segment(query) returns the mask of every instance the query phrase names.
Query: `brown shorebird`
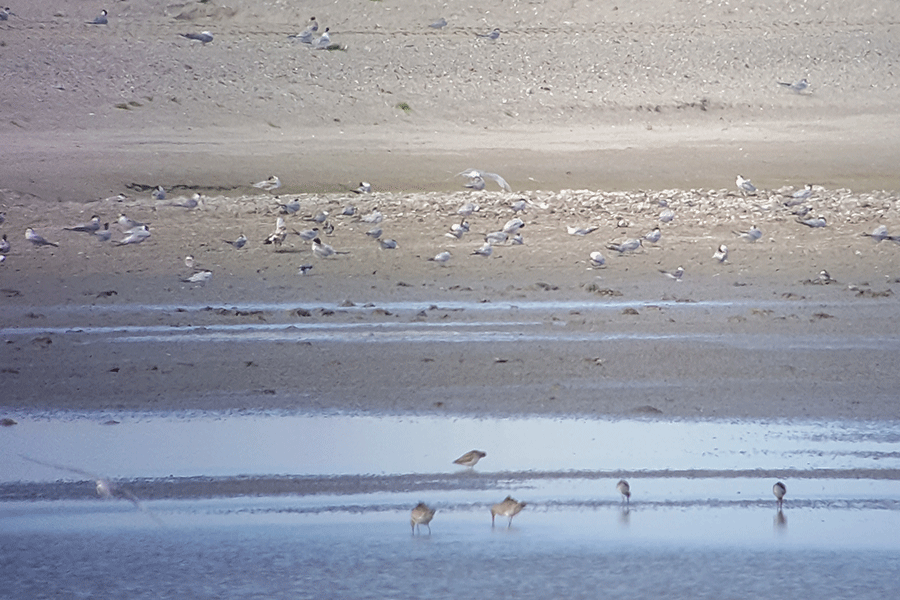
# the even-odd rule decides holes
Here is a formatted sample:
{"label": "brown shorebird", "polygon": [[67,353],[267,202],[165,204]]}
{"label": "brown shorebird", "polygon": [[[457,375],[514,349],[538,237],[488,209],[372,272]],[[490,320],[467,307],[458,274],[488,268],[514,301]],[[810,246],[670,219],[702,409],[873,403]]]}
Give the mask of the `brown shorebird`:
{"label": "brown shorebird", "polygon": [[486,456],[485,452],[478,450],[473,450],[466,453],[457,459],[453,461],[453,463],[468,467],[474,467],[480,459]]}
{"label": "brown shorebird", "polygon": [[773,485],[773,493],[777,500],[777,505],[779,510],[781,510],[783,506],[783,499],[786,494],[786,485],[779,481]]}
{"label": "brown shorebird", "polygon": [[492,527],[494,526],[495,518],[497,515],[509,517],[508,527],[512,526],[511,525],[512,518],[520,512],[526,505],[526,503],[517,501],[510,496],[507,496],[505,500],[500,503],[493,505],[491,509],[492,521]]}
{"label": "brown shorebird", "polygon": [[429,535],[431,534],[430,527],[430,522],[433,518],[436,511],[434,509],[430,509],[424,502],[420,502],[417,506],[412,509],[410,521],[413,533],[415,535],[416,527],[424,524],[428,529]]}
{"label": "brown shorebird", "polygon": [[619,480],[616,486],[617,491],[623,496],[623,502],[630,504],[630,497],[631,493],[630,490],[630,486],[628,482],[624,480]]}

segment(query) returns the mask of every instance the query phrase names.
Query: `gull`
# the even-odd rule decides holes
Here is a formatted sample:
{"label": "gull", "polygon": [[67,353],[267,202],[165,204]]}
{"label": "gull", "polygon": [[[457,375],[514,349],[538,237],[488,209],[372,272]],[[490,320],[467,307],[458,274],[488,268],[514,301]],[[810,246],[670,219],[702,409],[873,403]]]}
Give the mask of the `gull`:
{"label": "gull", "polygon": [[413,533],[415,535],[416,528],[426,524],[430,535],[431,534],[430,523],[434,516],[436,511],[428,507],[424,502],[420,502],[412,509],[410,521]]}
{"label": "gull", "polygon": [[371,213],[361,218],[361,221],[369,224],[376,225],[382,222],[384,217],[382,213],[377,210],[373,210]]}
{"label": "gull", "polygon": [[287,231],[283,217],[277,217],[275,230],[264,240],[264,244],[275,244],[276,246],[280,246],[286,238]]}
{"label": "gull", "polygon": [[620,479],[616,486],[616,490],[622,495],[622,501],[630,505],[630,495],[631,495],[629,483],[625,479]]}
{"label": "gull", "polygon": [[478,37],[488,38],[494,40],[498,39],[500,35],[500,29],[495,27],[492,31],[486,34],[476,34],[477,38]]}
{"label": "gull", "polygon": [[779,510],[781,510],[783,506],[783,500],[786,493],[786,487],[784,483],[777,481],[773,486],[773,493],[777,500],[777,505]]}
{"label": "gull", "polygon": [[516,234],[520,229],[524,228],[525,224],[520,218],[516,217],[506,222],[502,229],[503,232],[512,235]]}
{"label": "gull", "polygon": [[739,174],[736,179],[736,185],[743,196],[744,195],[751,194],[756,194],[757,188],[753,185],[749,179],[746,179]]}
{"label": "gull", "polygon": [[157,200],[164,200],[166,197],[166,192],[162,186],[157,186],[151,193],[152,199]]}
{"label": "gull", "polygon": [[118,246],[132,244],[138,244],[149,238],[151,234],[147,225],[142,225],[128,230],[123,233],[127,236],[115,244]]}
{"label": "gull", "polygon": [[370,183],[364,181],[359,183],[359,187],[352,191],[357,194],[372,194],[372,187]]}
{"label": "gull", "polygon": [[108,222],[104,224],[103,228],[95,232],[94,231],[94,235],[98,237],[102,242],[109,241],[112,233],[109,228],[109,224]]}
{"label": "gull", "polygon": [[439,29],[443,28],[447,25],[447,21],[442,17],[437,20],[429,25],[430,28]]}
{"label": "gull", "polygon": [[471,178],[464,186],[464,187],[478,191],[485,189],[486,184],[483,178],[479,176]]}
{"label": "gull", "polygon": [[598,229],[598,227],[594,226],[583,228],[571,226],[567,226],[567,231],[569,235],[585,236],[589,234]]}
{"label": "gull", "polygon": [[486,257],[490,257],[492,253],[492,246],[490,242],[486,242],[482,247],[472,252],[473,255],[478,255]]}
{"label": "gull", "polygon": [[520,212],[524,212],[528,205],[528,201],[524,199],[521,199],[516,201],[511,204],[511,208],[514,213]]}
{"label": "gull", "polygon": [[317,49],[328,49],[331,43],[329,32],[329,28],[327,26],[325,30],[316,42],[314,48]]}
{"label": "gull", "polygon": [[805,187],[792,193],[791,197],[796,200],[804,200],[810,197],[812,193],[812,184],[806,184]]}
{"label": "gull", "polygon": [[146,224],[132,219],[128,217],[123,213],[118,217],[118,223],[122,229],[127,230],[132,229]]}
{"label": "gull", "polygon": [[79,232],[90,233],[94,233],[100,229],[100,220],[99,216],[95,215],[91,217],[90,223],[85,224],[81,224],[71,227],[65,227],[64,230]]}
{"label": "gull", "polygon": [[298,270],[298,274],[302,275],[306,275],[308,273],[313,269],[313,265],[309,264],[304,264],[306,265],[301,265]]}
{"label": "gull", "polygon": [[605,266],[605,259],[602,254],[598,251],[590,252],[589,259],[589,263],[592,268],[599,268]]}
{"label": "gull", "polygon": [[196,33],[178,34],[188,39],[196,41],[200,41],[204,45],[212,41],[213,41],[213,35],[208,31],[203,31],[200,33]]}
{"label": "gull", "polygon": [[660,221],[665,223],[670,222],[675,218],[675,212],[671,209],[667,208],[660,213],[659,218]]}
{"label": "gull", "polygon": [[271,191],[280,188],[282,184],[278,176],[272,174],[268,179],[252,184],[253,187],[267,191]]}
{"label": "gull", "polygon": [[660,272],[668,277],[673,279],[677,281],[681,281],[684,273],[684,267],[679,266],[675,271],[671,272],[660,270]]}
{"label": "gull", "polygon": [[315,222],[321,224],[325,223],[329,214],[327,211],[322,211],[313,216],[307,216],[302,220]]}
{"label": "gull", "polygon": [[315,238],[312,243],[312,252],[318,257],[324,259],[337,254],[350,254],[346,251],[335,251],[334,248],[329,245],[323,243],[319,238]]}
{"label": "gull", "polygon": [[607,248],[618,252],[621,254],[627,252],[631,252],[636,250],[642,246],[642,240],[632,238],[627,240],[621,244],[615,244],[613,243],[607,244]]}
{"label": "gull", "polygon": [[861,235],[871,237],[877,241],[875,242],[879,242],[886,239],[892,239],[892,236],[889,235],[886,225],[879,225],[870,233],[864,233]]}
{"label": "gull", "polygon": [[786,82],[777,82],[781,85],[789,88],[797,93],[801,93],[809,87],[809,84],[806,78],[804,78],[794,83]]}
{"label": "gull", "polygon": [[301,205],[300,204],[299,199],[295,199],[292,201],[284,204],[278,203],[278,205],[282,214],[293,214],[299,211]]}
{"label": "gull", "polygon": [[450,232],[446,233],[445,232],[445,236],[457,239],[461,239],[464,233],[468,232],[470,229],[470,224],[464,220],[460,223],[451,225]]}
{"label": "gull", "polygon": [[500,175],[479,170],[477,169],[471,168],[458,174],[460,176],[465,176],[471,179],[478,178],[489,179],[495,182],[504,190],[508,192],[512,191],[508,184]]}
{"label": "gull", "polygon": [[444,265],[449,261],[451,257],[451,253],[448,251],[444,251],[427,260]]}
{"label": "gull", "polygon": [[508,234],[502,231],[498,231],[494,232],[491,232],[485,235],[484,240],[489,244],[500,244],[507,241],[508,237]]}
{"label": "gull", "polygon": [[48,241],[41,236],[34,232],[33,228],[27,228],[25,234],[26,239],[36,246],[51,246],[58,247],[59,245],[55,243]]}
{"label": "gull", "polygon": [[718,248],[716,252],[714,253],[713,258],[717,260],[721,263],[724,263],[727,259],[728,253],[728,249],[726,245],[722,244]]}
{"label": "gull", "polygon": [[494,526],[495,518],[498,515],[508,517],[509,521],[508,527],[511,527],[511,521],[526,505],[526,503],[514,500],[511,496],[507,496],[503,502],[493,505],[491,509],[492,521],[492,527]]}
{"label": "gull", "polygon": [[474,450],[467,452],[452,462],[456,464],[471,468],[475,466],[482,458],[486,457],[486,453],[479,450]]}
{"label": "gull", "polygon": [[652,229],[652,231],[645,235],[643,239],[649,242],[656,244],[661,238],[661,233],[659,227]]}
{"label": "gull", "polygon": [[89,24],[100,25],[104,25],[108,24],[108,13],[105,9],[101,10],[100,14],[91,21],[86,22]]}
{"label": "gull", "polygon": [[480,206],[474,203],[469,202],[464,204],[457,209],[457,214],[463,216],[470,216],[474,213],[480,211]]}
{"label": "gull", "polygon": [[248,240],[246,236],[242,232],[237,239],[233,241],[227,240],[223,240],[223,242],[228,244],[237,249],[242,249],[246,244]]}
{"label": "gull", "polygon": [[379,240],[380,248],[385,250],[390,249],[395,249],[399,246],[396,241],[392,239],[385,239],[383,240]]}
{"label": "gull", "polygon": [[797,222],[812,228],[821,228],[826,227],[827,223],[825,218],[820,216],[820,217],[813,218],[804,220],[800,218],[795,219]]}
{"label": "gull", "polygon": [[204,283],[210,279],[212,275],[212,271],[204,270],[203,271],[199,271],[184,279],[181,281],[188,283]]}
{"label": "gull", "polygon": [[319,228],[312,228],[312,229],[300,231],[293,230],[293,232],[305,241],[311,241],[319,236]]}
{"label": "gull", "polygon": [[289,39],[296,39],[302,43],[311,44],[314,32],[318,31],[318,23],[314,16],[310,18],[310,22],[307,26],[301,33],[288,36]]}
{"label": "gull", "polygon": [[105,499],[124,499],[130,501],[137,508],[142,511],[147,513],[155,522],[162,524],[154,514],[144,507],[139,498],[129,491],[116,485],[108,479],[87,471],[63,465],[45,462],[20,454],[20,457],[27,461],[48,467],[69,472],[88,477],[95,482],[97,494]]}
{"label": "gull", "polygon": [[742,232],[734,231],[735,234],[746,240],[750,242],[754,242],[760,239],[762,235],[761,231],[754,223],[749,230]]}
{"label": "gull", "polygon": [[379,239],[383,232],[383,229],[379,227],[380,228],[374,228],[369,230],[365,232],[365,235],[374,239]]}

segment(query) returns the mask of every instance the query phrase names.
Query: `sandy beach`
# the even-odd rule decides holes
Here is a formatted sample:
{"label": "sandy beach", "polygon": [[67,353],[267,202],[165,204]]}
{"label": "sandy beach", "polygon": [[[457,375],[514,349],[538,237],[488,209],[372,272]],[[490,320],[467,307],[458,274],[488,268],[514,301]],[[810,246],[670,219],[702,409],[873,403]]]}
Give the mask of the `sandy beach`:
{"label": "sandy beach", "polygon": [[[880,226],[899,234],[896,165],[900,160],[895,3],[874,1],[851,6],[750,2],[708,4],[551,2],[523,5],[496,0],[476,7],[395,2],[310,3],[120,2],[109,8],[109,25],[88,25],[95,11],[79,3],[38,1],[17,9],[2,25],[4,72],[0,199],[11,249],[0,271],[6,341],[2,377],[6,409],[91,409],[264,408],[621,415],[799,417],[895,419],[896,372],[878,350],[894,343],[899,243],[862,236]],[[443,310],[450,303],[539,303],[528,318],[582,339],[544,344],[256,343],[234,352],[229,344],[119,344],[103,353],[71,332],[79,327],[208,326],[242,324],[425,322],[480,323],[472,310]],[[304,218],[327,210],[333,231],[322,239],[343,254],[319,260],[293,232],[281,248],[264,245],[283,204],[297,200],[301,209],[284,216],[289,233],[312,227]],[[121,214],[150,224],[151,238],[125,247],[62,229],[99,216],[122,240]],[[523,245],[499,244],[490,258],[472,255],[486,234],[502,227],[525,198]],[[745,340],[758,335],[802,337],[810,350],[696,343],[697,335]],[[472,167],[502,174],[513,190],[465,191],[459,172]],[[287,37],[300,32],[312,14],[329,31],[336,50],[314,50]],[[396,250],[381,250],[358,216],[382,212],[383,237],[398,241]],[[644,236],[658,226],[663,238],[621,257],[606,245]],[[205,284],[186,284],[185,255],[213,276]],[[28,226],[60,247],[34,247],[23,238]],[[733,183],[738,172],[751,179],[760,191],[744,197]],[[274,173],[283,186],[267,194],[250,186]],[[459,240],[444,235],[465,217],[472,230]],[[493,310],[491,320],[516,322],[520,310]],[[208,45],[178,35],[203,30],[214,33]],[[753,244],[737,235],[756,224],[764,234]],[[250,239],[242,251],[222,243],[243,233]],[[803,78],[811,85],[800,93],[778,84]],[[567,235],[566,226],[597,227],[587,237]],[[626,337],[617,347],[597,343],[611,332]],[[812,197],[796,202],[791,195],[812,182]],[[604,253],[605,267],[589,268],[591,251]],[[443,250],[454,256],[445,266],[427,260]],[[797,221],[821,216],[828,226],[814,229]],[[456,209],[470,201],[481,210],[462,218]],[[730,248],[726,263],[712,258],[720,243]],[[350,193],[362,180],[372,183],[373,194]],[[178,207],[196,192],[202,195],[198,208]],[[169,192],[165,201],[149,197],[158,184]],[[680,282],[664,276],[681,265],[686,273]],[[427,27],[441,15],[449,22],[442,30]],[[501,28],[496,41],[475,35]],[[120,394],[121,379],[139,391]],[[842,347],[831,340],[868,338]],[[513,385],[518,394],[494,394]],[[349,205],[357,216],[338,216]]]}

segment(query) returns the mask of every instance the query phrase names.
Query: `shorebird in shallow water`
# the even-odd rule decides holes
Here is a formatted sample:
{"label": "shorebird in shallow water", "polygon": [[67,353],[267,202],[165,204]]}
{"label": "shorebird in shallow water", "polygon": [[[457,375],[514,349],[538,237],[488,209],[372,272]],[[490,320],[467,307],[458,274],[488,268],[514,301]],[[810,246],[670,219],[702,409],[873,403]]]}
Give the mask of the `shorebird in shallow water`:
{"label": "shorebird in shallow water", "polygon": [[410,521],[413,534],[415,534],[416,528],[425,525],[428,529],[429,535],[431,534],[430,523],[434,516],[436,511],[428,507],[424,502],[420,502],[417,506],[412,509]]}
{"label": "shorebird in shallow water", "polygon": [[616,486],[616,490],[622,495],[622,502],[630,505],[630,495],[631,495],[629,483],[625,480],[619,480]]}
{"label": "shorebird in shallow water", "polygon": [[786,485],[779,481],[773,485],[773,493],[777,500],[777,505],[779,510],[781,510],[783,506],[783,500],[786,493]]}
{"label": "shorebird in shallow water", "polygon": [[479,450],[473,450],[464,454],[452,462],[466,467],[474,467],[482,458],[486,457],[486,453]]}
{"label": "shorebird in shallow water", "polygon": [[500,503],[493,505],[491,509],[492,521],[492,528],[494,525],[496,516],[504,516],[509,518],[508,527],[511,527],[511,522],[514,516],[515,516],[526,506],[526,502],[518,502],[510,496],[507,496],[505,500]]}

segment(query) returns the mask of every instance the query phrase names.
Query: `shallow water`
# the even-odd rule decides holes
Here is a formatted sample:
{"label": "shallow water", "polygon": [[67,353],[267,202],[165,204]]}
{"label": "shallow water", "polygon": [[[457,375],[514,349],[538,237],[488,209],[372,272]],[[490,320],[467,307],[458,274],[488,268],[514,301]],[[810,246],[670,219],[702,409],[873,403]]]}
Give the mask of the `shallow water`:
{"label": "shallow water", "polygon": [[[8,597],[80,596],[265,598],[504,597],[603,597],[759,598],[788,593],[807,597],[884,598],[898,589],[900,578],[900,425],[892,422],[791,422],[610,420],[537,418],[485,419],[385,415],[185,414],[176,417],[141,414],[89,415],[18,415],[19,425],[1,431],[0,452],[7,459],[0,470],[0,561]],[[89,478],[64,467],[100,472],[144,496],[140,511],[130,501],[97,499]],[[489,508],[508,494],[528,503],[509,528],[503,518],[492,529]],[[422,499],[438,510],[430,533],[410,534],[409,509]],[[472,470],[450,464],[454,457],[476,446],[489,454]],[[770,486],[780,477],[789,489],[784,512],[777,512]],[[630,479],[632,502],[624,507],[614,485],[620,475]],[[20,455],[60,466],[56,468],[29,462]],[[112,416],[119,424],[103,425]]]}

